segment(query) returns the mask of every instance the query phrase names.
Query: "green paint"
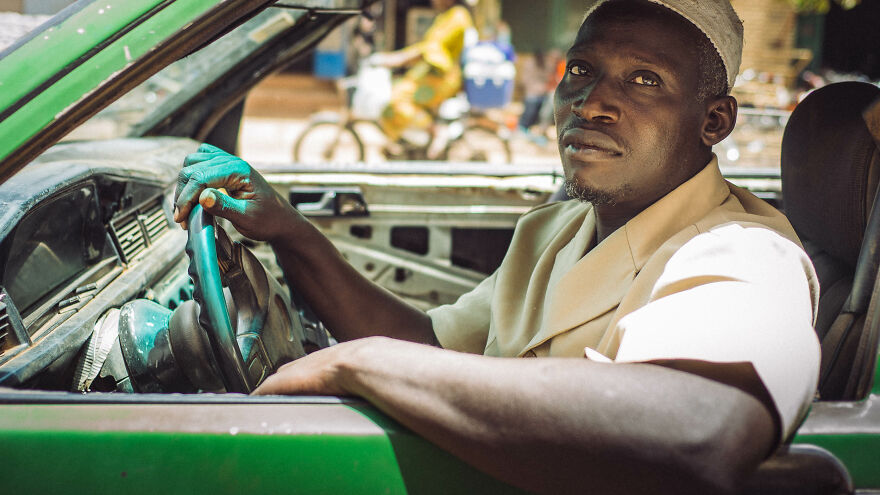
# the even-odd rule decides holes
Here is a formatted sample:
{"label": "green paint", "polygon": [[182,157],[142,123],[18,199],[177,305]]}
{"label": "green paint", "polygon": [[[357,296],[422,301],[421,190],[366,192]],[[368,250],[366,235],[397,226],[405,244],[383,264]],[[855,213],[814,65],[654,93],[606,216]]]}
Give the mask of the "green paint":
{"label": "green paint", "polygon": [[[256,384],[248,382],[246,368],[239,349],[226,304],[219,270],[216,246],[215,227],[211,216],[205,214],[201,204],[196,204],[191,210],[189,218],[189,238],[187,254],[191,256],[190,274],[196,287],[194,293],[201,294],[199,320],[203,322],[202,315],[206,315],[210,328],[204,328],[214,345],[215,357],[222,371],[223,381],[227,391],[243,393],[250,393]],[[205,218],[200,224],[194,221],[199,218]]]}
{"label": "green paint", "polygon": [[354,405],[348,407],[357,411],[384,430],[395,450],[398,464],[402,473],[409,493],[444,495],[450,493],[508,494],[520,494],[525,492],[487,476],[417,435],[368,404],[363,406]]}
{"label": "green paint", "polygon": [[94,2],[56,26],[51,27],[2,59],[0,66],[0,108],[5,109],[68,65],[151,9],[163,0],[142,0],[135,2],[120,2],[116,0],[105,0]]}
{"label": "green paint", "polygon": [[158,433],[140,432],[7,432],[2,433],[0,455],[5,461],[4,489],[12,493],[79,493],[174,494],[209,493],[213,495],[250,493],[407,494],[389,439],[383,436],[349,437],[328,435],[290,436],[279,435]]}
{"label": "green paint", "polygon": [[793,443],[803,443],[816,445],[824,448],[831,452],[842,461],[847,468],[854,481],[856,488],[880,488],[880,439],[880,435],[862,434],[845,434],[841,435],[797,435]]}
{"label": "green paint", "polygon": [[871,390],[871,394],[880,395],[880,357],[878,357],[875,363],[875,371]]}
{"label": "green paint", "polygon": [[[220,0],[188,0],[173,3],[110,45],[52,85],[12,115],[0,123],[0,160],[5,159],[34,135],[53,121],[69,107],[108,80],[111,76],[148,52],[158,44],[169,38],[221,2]],[[0,61],[0,74],[12,72],[19,78],[40,83],[45,78],[21,77],[29,71],[27,64],[12,57],[21,50],[17,51]],[[125,12],[123,18],[133,22],[144,9],[141,2],[111,2],[112,8]],[[95,40],[80,40],[69,35],[50,38],[51,46],[58,49],[66,43],[74,44],[86,50],[94,44]],[[98,6],[94,5],[79,14],[97,15],[94,10]],[[21,82],[22,87],[33,86],[33,82]],[[52,59],[51,55],[45,55],[43,59]],[[152,5],[159,0],[154,0],[146,5]],[[158,72],[162,67],[158,66],[153,69]]]}
{"label": "green paint", "polygon": [[[376,434],[345,435],[341,434],[311,435],[232,433],[224,421],[227,406],[215,405],[216,413],[204,418],[205,427],[218,433],[173,431],[176,426],[160,408],[147,413],[129,406],[92,406],[82,413],[72,412],[70,404],[62,406],[45,405],[25,406],[0,406],[0,459],[4,459],[4,490],[13,493],[74,493],[179,494],[206,493],[214,495],[246,493],[373,494],[523,493],[479,472],[416,435],[368,405],[348,406],[326,404],[328,412],[341,407],[355,410],[381,428]],[[117,424],[121,417],[134,431],[87,431],[88,425]],[[256,403],[247,410],[255,418],[260,418],[261,405]],[[144,431],[144,424],[156,424],[169,431]],[[178,413],[192,406],[173,406]],[[17,423],[25,427],[8,429]]]}
{"label": "green paint", "polygon": [[[228,334],[222,339],[232,343],[236,341],[225,300],[217,259],[215,228],[214,224],[206,222],[200,232],[195,232],[193,228],[189,230],[193,251],[193,261],[196,270],[199,275],[200,289],[206,309],[210,313],[209,318],[216,330]],[[204,214],[201,205],[197,204],[191,210],[189,225],[194,226],[193,219]]]}
{"label": "green paint", "polygon": [[[238,174],[243,170],[247,170],[251,167],[239,157],[208,143],[202,143],[195,154],[211,154],[210,158],[205,158],[198,161],[190,161],[188,166],[193,166],[201,162],[210,160],[212,169],[217,171],[216,176],[232,177]],[[247,215],[247,210],[248,200],[238,200],[215,189],[210,190],[210,195],[215,204],[208,206],[214,209],[218,203],[222,211],[229,211],[243,215]]]}

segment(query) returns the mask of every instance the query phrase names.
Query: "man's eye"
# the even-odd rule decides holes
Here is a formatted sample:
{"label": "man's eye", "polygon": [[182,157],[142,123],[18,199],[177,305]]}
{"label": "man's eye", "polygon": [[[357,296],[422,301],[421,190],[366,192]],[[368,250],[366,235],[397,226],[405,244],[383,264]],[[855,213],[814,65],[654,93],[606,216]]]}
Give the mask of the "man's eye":
{"label": "man's eye", "polygon": [[586,65],[578,63],[573,63],[569,65],[568,72],[573,75],[578,76],[585,76],[589,74],[589,69]]}
{"label": "man's eye", "polygon": [[630,80],[636,84],[648,86],[659,86],[659,78],[649,75],[637,75]]}

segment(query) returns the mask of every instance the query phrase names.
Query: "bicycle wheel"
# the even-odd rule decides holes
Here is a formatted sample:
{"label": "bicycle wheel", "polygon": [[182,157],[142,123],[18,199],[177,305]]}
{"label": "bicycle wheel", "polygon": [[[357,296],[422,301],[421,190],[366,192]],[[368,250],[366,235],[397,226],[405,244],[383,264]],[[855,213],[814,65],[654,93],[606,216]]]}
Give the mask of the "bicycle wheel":
{"label": "bicycle wheel", "polygon": [[329,162],[346,163],[360,162],[364,160],[364,146],[358,134],[347,124],[341,124],[337,122],[324,121],[310,124],[297,139],[294,145],[293,154],[293,160],[298,163],[309,164],[325,163]]}
{"label": "bicycle wheel", "polygon": [[477,161],[498,164],[508,164],[512,162],[512,158],[508,140],[502,137],[492,129],[477,125],[473,125],[466,128],[461,135],[450,141],[444,154],[446,159],[451,162],[462,162]]}

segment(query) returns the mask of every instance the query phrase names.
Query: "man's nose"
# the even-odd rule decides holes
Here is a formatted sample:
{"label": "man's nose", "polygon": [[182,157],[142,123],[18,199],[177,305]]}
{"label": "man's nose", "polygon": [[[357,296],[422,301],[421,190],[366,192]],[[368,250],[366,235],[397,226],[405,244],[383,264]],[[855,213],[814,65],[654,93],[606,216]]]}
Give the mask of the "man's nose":
{"label": "man's nose", "polygon": [[608,77],[602,76],[598,76],[592,84],[584,88],[580,95],[572,102],[572,111],[585,120],[609,123],[614,123],[618,121],[620,116],[620,111],[618,103],[618,89]]}

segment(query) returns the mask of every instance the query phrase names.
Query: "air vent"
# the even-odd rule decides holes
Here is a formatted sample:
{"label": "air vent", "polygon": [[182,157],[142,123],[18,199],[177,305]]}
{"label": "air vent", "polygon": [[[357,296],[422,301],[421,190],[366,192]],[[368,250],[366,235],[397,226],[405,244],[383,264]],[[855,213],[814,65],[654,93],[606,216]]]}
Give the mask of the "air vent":
{"label": "air vent", "polygon": [[136,214],[131,214],[117,220],[113,221],[113,227],[124,262],[129,263],[139,253],[145,249],[146,245]]}
{"label": "air vent", "polygon": [[142,213],[139,218],[143,224],[151,244],[156,239],[168,230],[168,223],[160,200],[142,209]]}
{"label": "air vent", "polygon": [[124,262],[129,263],[143,250],[154,243],[159,237],[169,230],[168,221],[162,207],[162,199],[158,198],[141,206],[134,211],[111,222]]}
{"label": "air vent", "polygon": [[0,301],[0,355],[13,348],[18,345],[8,315],[6,304]]}

